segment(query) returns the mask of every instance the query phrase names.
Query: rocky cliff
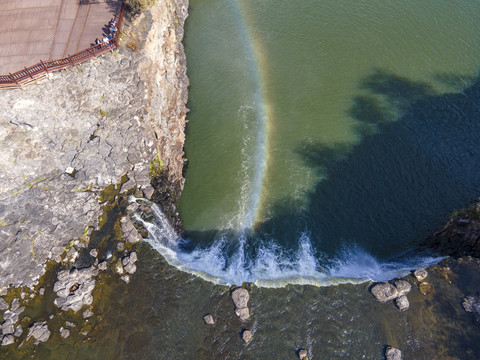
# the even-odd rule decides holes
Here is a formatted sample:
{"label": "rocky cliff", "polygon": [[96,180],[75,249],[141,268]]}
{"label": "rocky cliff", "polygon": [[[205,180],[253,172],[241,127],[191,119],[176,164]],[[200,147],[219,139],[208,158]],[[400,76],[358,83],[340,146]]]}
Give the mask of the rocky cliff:
{"label": "rocky cliff", "polygon": [[187,15],[187,1],[158,0],[154,7],[126,28],[127,33],[147,33],[146,40],[141,47],[127,46],[127,39],[119,50],[70,69],[52,74],[46,79],[22,89],[2,91],[0,99],[0,201],[0,295],[9,286],[34,286],[44,271],[46,263],[50,258],[59,262],[67,244],[88,242],[88,236],[96,227],[102,211],[101,191],[111,184],[120,184],[123,175],[129,180],[123,183],[121,191],[137,188],[151,194],[150,175],[150,163],[158,151],[163,163],[163,172],[179,193],[182,188],[183,145],[188,82],[182,42],[184,21]]}

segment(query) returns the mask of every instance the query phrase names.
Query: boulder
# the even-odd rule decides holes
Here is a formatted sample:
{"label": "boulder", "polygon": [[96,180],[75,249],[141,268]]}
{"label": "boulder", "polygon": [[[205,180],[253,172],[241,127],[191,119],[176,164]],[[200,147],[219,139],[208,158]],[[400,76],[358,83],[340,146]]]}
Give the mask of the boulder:
{"label": "boulder", "polygon": [[400,350],[389,346],[386,350],[385,353],[386,360],[402,360],[402,355]]}
{"label": "boulder", "polygon": [[5,335],[2,340],[2,346],[4,346],[9,345],[14,343],[15,339],[13,335],[9,334],[7,335]]}
{"label": "boulder", "polygon": [[249,315],[249,310],[246,306],[245,308],[237,308],[236,307],[235,312],[240,319],[240,320],[244,321],[249,319],[250,313]]}
{"label": "boulder", "polygon": [[17,310],[20,304],[20,299],[16,298],[12,301],[12,303],[10,309],[12,311],[13,311]]}
{"label": "boulder", "polygon": [[23,306],[21,307],[20,307],[15,310],[15,314],[20,315],[25,309],[25,307]]}
{"label": "boulder", "polygon": [[212,315],[208,314],[206,315],[205,315],[203,319],[204,319],[205,323],[209,325],[214,325],[215,323],[215,322]]}
{"label": "boulder", "polygon": [[2,298],[0,298],[0,310],[4,310],[8,309],[9,306],[7,302]]}
{"label": "boulder", "polygon": [[66,338],[70,335],[70,331],[69,330],[62,327],[60,329],[60,333],[61,337],[65,339]]}
{"label": "boulder", "polygon": [[17,313],[8,310],[4,312],[3,316],[3,320],[6,322],[8,321],[12,323],[16,323],[17,322],[19,317]]}
{"label": "boulder", "polygon": [[23,330],[21,326],[22,325],[18,325],[15,330],[15,331],[13,335],[16,337],[20,337],[23,332]]}
{"label": "boulder", "polygon": [[235,288],[231,294],[231,297],[236,307],[241,309],[242,308],[246,308],[249,300],[249,294],[247,290],[243,288]]}
{"label": "boulder", "polygon": [[7,320],[2,324],[1,328],[3,335],[9,334],[13,334],[15,331],[14,323],[9,320]]}
{"label": "boulder", "polygon": [[392,300],[399,296],[397,288],[391,284],[387,282],[383,282],[383,283],[376,284],[376,285],[372,287],[370,291],[375,297],[378,301],[385,302]]}
{"label": "boulder", "polygon": [[89,254],[93,257],[96,258],[98,255],[98,251],[97,249],[94,249],[90,250]]}
{"label": "boulder", "polygon": [[115,265],[115,272],[120,275],[124,274],[124,272],[125,272],[123,267],[122,262],[121,260],[118,260]]}
{"label": "boulder", "polygon": [[146,186],[143,191],[143,194],[146,199],[151,200],[151,199],[153,195],[155,190],[154,189],[152,186]]}
{"label": "boulder", "polygon": [[98,266],[98,270],[99,270],[103,271],[107,269],[108,266],[107,261],[103,261],[99,263]]}
{"label": "boulder", "polygon": [[29,333],[27,337],[27,341],[32,336],[36,339],[36,343],[41,342],[46,342],[50,336],[50,332],[47,325],[44,323],[36,322],[38,323],[34,323],[30,329]]}
{"label": "boulder", "polygon": [[413,274],[417,281],[421,282],[422,281],[428,276],[428,272],[423,268],[416,270]]}
{"label": "boulder", "polygon": [[130,264],[127,264],[124,268],[127,273],[132,274],[136,272],[136,265],[132,263],[128,263]]}
{"label": "boulder", "polygon": [[244,330],[242,333],[242,339],[243,339],[245,343],[249,343],[250,342],[252,338],[252,334],[250,330]]}
{"label": "boulder", "polygon": [[83,316],[85,319],[89,317],[93,316],[93,312],[91,310],[87,310],[83,312]]}
{"label": "boulder", "polygon": [[402,279],[398,279],[394,281],[394,285],[398,292],[398,296],[400,296],[408,294],[411,290],[411,284],[407,281]]}
{"label": "boulder", "polygon": [[124,282],[128,284],[130,281],[130,276],[127,274],[123,275],[122,274],[121,278]]}
{"label": "boulder", "polygon": [[301,349],[298,353],[299,358],[302,360],[308,360],[308,355],[307,350],[303,349]]}
{"label": "boulder", "polygon": [[409,308],[409,303],[408,298],[404,295],[400,296],[395,300],[395,301],[398,308],[402,311],[408,310]]}

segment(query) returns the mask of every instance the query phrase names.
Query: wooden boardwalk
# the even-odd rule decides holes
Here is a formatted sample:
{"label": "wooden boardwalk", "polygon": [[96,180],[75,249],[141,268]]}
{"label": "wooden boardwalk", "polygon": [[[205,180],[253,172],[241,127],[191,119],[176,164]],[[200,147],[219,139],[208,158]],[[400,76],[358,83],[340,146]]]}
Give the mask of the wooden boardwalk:
{"label": "wooden boardwalk", "polygon": [[121,0],[0,0],[0,75],[12,73],[43,61],[62,58],[86,48],[93,44],[96,38],[102,39],[105,35],[106,26],[110,19],[116,15],[121,5]]}

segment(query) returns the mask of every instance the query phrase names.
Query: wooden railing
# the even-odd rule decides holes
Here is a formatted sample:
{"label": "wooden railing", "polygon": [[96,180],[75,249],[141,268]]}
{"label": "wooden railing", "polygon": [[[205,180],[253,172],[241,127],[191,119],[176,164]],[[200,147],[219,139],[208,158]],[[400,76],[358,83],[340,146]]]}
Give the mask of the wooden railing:
{"label": "wooden railing", "polygon": [[123,23],[123,15],[124,7],[123,1],[117,17],[117,30],[113,38],[109,42],[108,44],[103,43],[95,45],[64,58],[54,60],[40,61],[39,63],[19,71],[5,75],[0,75],[0,88],[4,87],[17,87],[28,83],[46,74],[67,68],[71,66],[77,65],[88,60],[117,48],[119,43],[121,27]]}

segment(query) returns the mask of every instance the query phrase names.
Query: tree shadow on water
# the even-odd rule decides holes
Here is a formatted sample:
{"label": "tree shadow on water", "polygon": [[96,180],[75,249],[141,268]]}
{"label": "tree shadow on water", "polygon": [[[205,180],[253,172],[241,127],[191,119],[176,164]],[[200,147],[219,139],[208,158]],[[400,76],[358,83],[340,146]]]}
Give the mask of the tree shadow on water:
{"label": "tree shadow on water", "polygon": [[[245,249],[248,258],[254,258],[262,245],[274,244],[293,256],[298,253],[299,244],[303,236],[310,240],[318,256],[322,256],[325,262],[341,253],[348,256],[345,250],[354,249],[351,256],[359,255],[357,247],[382,260],[392,260],[402,255],[409,256],[419,251],[419,244],[429,235],[443,225],[454,209],[462,208],[480,194],[480,109],[480,83],[479,79],[459,94],[437,94],[425,84],[416,83],[385,73],[377,72],[363,81],[363,86],[367,93],[354,99],[349,113],[358,123],[357,130],[362,140],[355,146],[347,145],[303,144],[297,149],[300,159],[325,178],[307,195],[309,206],[301,211],[291,206],[287,199],[274,205],[271,217],[256,226],[255,233],[248,234]],[[199,243],[208,248],[218,237],[218,231],[186,233],[186,237],[194,240],[184,246],[186,251],[193,250]],[[232,242],[226,249],[226,258],[234,254],[236,247],[235,236],[230,234]],[[392,117],[400,115],[394,122]]]}
{"label": "tree shadow on water", "polygon": [[[376,72],[361,84],[368,94],[356,97],[349,114],[358,121],[358,131],[363,140],[351,149],[343,146],[329,147],[322,144],[309,145],[303,144],[298,150],[299,155],[309,166],[325,173],[327,178],[318,184],[310,195],[310,205],[306,212],[313,238],[319,240],[321,249],[329,253],[334,253],[353,242],[377,257],[387,259],[411,249],[445,222],[451,212],[466,205],[480,195],[480,141],[480,83],[478,79],[460,94],[437,95],[428,85],[413,82],[382,72]],[[393,122],[393,116],[401,116]]]}

